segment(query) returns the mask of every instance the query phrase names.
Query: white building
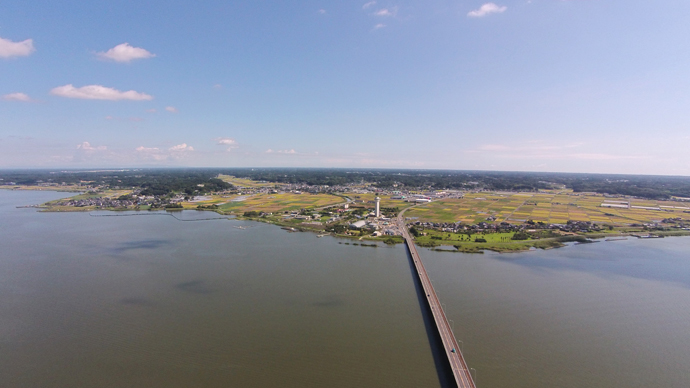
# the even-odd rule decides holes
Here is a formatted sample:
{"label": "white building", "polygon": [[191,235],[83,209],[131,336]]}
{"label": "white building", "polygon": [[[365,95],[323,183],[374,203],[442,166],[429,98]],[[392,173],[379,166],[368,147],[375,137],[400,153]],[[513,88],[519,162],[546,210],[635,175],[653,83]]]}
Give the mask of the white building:
{"label": "white building", "polygon": [[366,226],[366,221],[362,220],[349,224],[350,228],[355,229],[360,229]]}

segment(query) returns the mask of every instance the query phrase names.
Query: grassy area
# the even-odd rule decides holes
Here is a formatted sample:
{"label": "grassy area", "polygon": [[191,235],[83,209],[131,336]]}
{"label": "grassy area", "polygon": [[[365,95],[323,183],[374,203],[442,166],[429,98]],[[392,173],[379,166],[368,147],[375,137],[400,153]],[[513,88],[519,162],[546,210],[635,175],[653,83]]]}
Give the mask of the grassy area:
{"label": "grassy area", "polygon": [[[536,245],[542,244],[542,240],[535,240],[531,239],[522,241],[510,240],[514,236],[514,232],[500,233],[474,233],[470,235],[461,233],[450,233],[427,229],[423,231],[423,234],[415,238],[415,243],[420,246],[433,248],[441,246],[451,246],[455,248],[453,251],[468,253],[479,253],[485,250],[504,252],[527,250]],[[442,250],[448,250],[448,248],[439,248]]]}
{"label": "grassy area", "polygon": [[[424,236],[415,238],[416,244],[423,247],[435,248],[434,250],[468,253],[482,253],[486,250],[504,253],[509,252],[516,252],[528,250],[533,248],[544,249],[558,248],[564,246],[566,242],[576,242],[583,243],[592,242],[585,237],[573,235],[565,236],[558,235],[551,237],[516,241],[510,239],[513,233],[496,233],[495,236],[488,234],[483,234],[473,235],[470,240],[456,236],[447,236],[442,240],[433,239],[428,236]],[[485,242],[476,242],[475,237],[485,240]],[[450,249],[451,245],[454,249]]]}
{"label": "grassy area", "polygon": [[648,231],[641,228],[617,228],[612,230],[607,230],[594,233],[586,233],[581,235],[567,234],[546,230],[531,233],[535,238],[524,240],[511,240],[515,232],[503,233],[474,233],[470,236],[460,233],[450,233],[427,229],[422,231],[425,235],[415,237],[415,243],[420,246],[431,248],[435,250],[469,253],[481,253],[485,250],[500,252],[515,252],[527,250],[534,248],[541,249],[548,249],[562,247],[566,242],[589,243],[593,239],[598,239],[635,234],[644,235],[651,234],[659,236],[690,236],[690,231],[679,230],[661,231]]}
{"label": "grassy area", "polygon": [[414,239],[421,243],[434,241],[438,242],[442,242],[445,244],[453,244],[463,242],[471,242],[476,240],[477,238],[485,240],[489,243],[510,242],[515,232],[499,233],[474,233],[470,235],[458,233],[441,232],[439,231],[429,229],[421,231],[427,236],[419,236]]}

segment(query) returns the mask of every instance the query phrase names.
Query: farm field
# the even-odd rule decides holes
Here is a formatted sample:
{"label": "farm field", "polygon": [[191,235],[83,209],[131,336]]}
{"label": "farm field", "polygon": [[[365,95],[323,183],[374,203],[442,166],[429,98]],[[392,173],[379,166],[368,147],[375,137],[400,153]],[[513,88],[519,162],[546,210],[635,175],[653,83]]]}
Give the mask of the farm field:
{"label": "farm field", "polygon": [[88,189],[82,186],[76,185],[53,185],[49,186],[27,185],[0,185],[0,189],[9,190],[19,190],[42,191],[47,191],[70,192],[80,192],[88,190]]}
{"label": "farm field", "polygon": [[395,200],[390,198],[390,195],[378,195],[373,193],[361,194],[356,194],[346,193],[347,196],[354,200],[352,204],[353,206],[357,206],[374,207],[375,205],[374,201],[377,196],[379,196],[381,200],[380,205],[383,208],[396,208],[403,209],[410,206],[411,204],[402,200]]}
{"label": "farm field", "polygon": [[242,178],[238,178],[233,176],[220,174],[218,178],[235,186],[240,187],[247,187],[251,188],[262,187],[272,187],[276,185],[274,183],[266,182],[254,181],[250,179]]}
{"label": "farm field", "polygon": [[303,208],[315,208],[332,205],[345,202],[344,198],[328,194],[313,194],[305,193],[301,194],[287,193],[281,194],[260,194],[248,196],[233,196],[229,198],[218,197],[214,197],[210,200],[183,204],[187,207],[193,208],[199,205],[210,205],[214,204],[218,205],[220,211],[228,213],[232,212],[237,213],[252,211],[272,213],[277,212],[299,210]]}
{"label": "farm field", "polygon": [[[569,221],[585,221],[623,226],[638,223],[658,222],[666,218],[679,218],[690,221],[690,203],[686,202],[642,200],[621,198],[608,198],[601,195],[561,191],[549,193],[500,193],[492,192],[468,193],[463,199],[445,199],[415,207],[406,213],[406,217],[416,217],[419,221],[434,222],[461,222],[467,224],[475,224],[481,222],[507,222],[513,224],[521,224],[529,220],[537,222],[563,224]],[[602,207],[602,204],[620,205],[624,207]]]}

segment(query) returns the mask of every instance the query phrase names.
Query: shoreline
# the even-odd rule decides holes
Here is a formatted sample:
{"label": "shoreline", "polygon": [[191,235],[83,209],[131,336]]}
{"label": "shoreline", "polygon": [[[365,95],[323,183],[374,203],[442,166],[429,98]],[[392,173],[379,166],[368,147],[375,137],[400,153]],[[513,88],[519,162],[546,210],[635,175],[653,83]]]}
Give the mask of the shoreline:
{"label": "shoreline", "polygon": [[[421,243],[415,239],[415,245],[421,248],[427,248],[433,251],[441,252],[482,254],[486,251],[498,253],[522,253],[537,249],[546,250],[567,247],[568,243],[583,244],[627,240],[632,237],[639,238],[658,238],[690,236],[690,231],[678,230],[680,231],[656,231],[652,233],[640,231],[632,231],[620,233],[601,233],[586,235],[571,235],[549,238],[499,243],[466,242],[455,244],[449,241],[432,244]],[[30,206],[41,212],[89,212],[96,211],[131,212],[164,211],[170,213],[182,211],[190,211],[211,212],[228,217],[233,217],[227,219],[259,222],[278,226],[290,232],[309,232],[315,234],[319,237],[328,236],[351,240],[392,245],[405,243],[399,236],[374,237],[368,236],[356,236],[340,234],[336,234],[306,225],[284,222],[258,217],[247,217],[231,213],[226,213],[217,209],[186,208],[182,209],[145,209],[141,210],[129,209],[106,209],[86,208],[56,209],[42,205]],[[648,233],[641,237],[640,233]]]}
{"label": "shoreline", "polygon": [[673,237],[685,237],[690,236],[690,231],[679,230],[681,231],[656,231],[652,233],[646,232],[646,235],[639,235],[639,232],[611,233],[604,235],[600,234],[584,235],[573,235],[540,239],[528,240],[511,243],[498,243],[498,244],[475,242],[468,242],[456,245],[448,243],[439,243],[435,245],[414,242],[418,246],[430,249],[433,251],[463,253],[474,253],[481,254],[485,251],[489,251],[499,253],[514,253],[527,252],[536,249],[546,250],[560,248],[568,246],[568,243],[581,244],[588,244],[602,242],[611,242],[627,240],[632,238],[645,239],[653,239]]}
{"label": "shoreline", "polygon": [[9,185],[0,185],[0,190],[17,191],[46,191],[61,192],[76,193],[80,193],[84,192],[84,188],[67,187],[63,188],[55,187],[31,186]]}
{"label": "shoreline", "polygon": [[[481,242],[450,240],[436,240],[420,241],[415,238],[414,242],[416,246],[441,252],[482,254],[486,251],[501,253],[513,253],[528,252],[535,249],[545,250],[566,247],[568,243],[583,244],[606,241],[616,241],[632,237],[641,238],[660,238],[678,236],[690,236],[690,231],[681,230],[651,231],[626,227],[627,230],[620,232],[579,234],[566,235],[536,239],[495,242]],[[314,232],[318,237],[329,236],[352,240],[393,245],[405,242],[400,236],[387,236],[375,237],[367,235],[361,235],[337,234],[333,232],[326,232],[320,225],[291,222],[273,218],[268,219],[264,217],[249,217],[213,208],[186,207],[182,208],[161,208],[151,209],[147,207],[142,209],[126,208],[104,208],[89,206],[82,207],[62,206],[51,206],[49,202],[37,205],[21,206],[35,209],[39,212],[79,212],[108,211],[118,213],[133,212],[164,211],[171,214],[183,210],[208,211],[237,220],[243,220],[259,222],[275,225],[291,232]],[[48,191],[70,193],[84,191],[71,188],[61,190],[52,187],[48,188],[40,187],[1,187],[4,189],[14,191]],[[400,211],[402,213],[419,205],[414,205]]]}

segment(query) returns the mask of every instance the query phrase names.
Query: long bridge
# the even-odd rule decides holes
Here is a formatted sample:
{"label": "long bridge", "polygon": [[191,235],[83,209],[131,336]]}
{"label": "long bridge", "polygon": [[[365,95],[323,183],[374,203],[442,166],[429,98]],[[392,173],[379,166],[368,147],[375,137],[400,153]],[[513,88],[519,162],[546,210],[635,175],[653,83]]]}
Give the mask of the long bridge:
{"label": "long bridge", "polygon": [[398,217],[398,223],[411,256],[417,275],[425,293],[428,306],[432,314],[438,334],[442,341],[445,354],[447,358],[458,388],[476,388],[475,383],[467,366],[461,351],[436,293],[404,221],[403,210]]}

